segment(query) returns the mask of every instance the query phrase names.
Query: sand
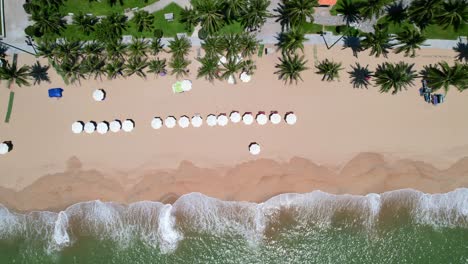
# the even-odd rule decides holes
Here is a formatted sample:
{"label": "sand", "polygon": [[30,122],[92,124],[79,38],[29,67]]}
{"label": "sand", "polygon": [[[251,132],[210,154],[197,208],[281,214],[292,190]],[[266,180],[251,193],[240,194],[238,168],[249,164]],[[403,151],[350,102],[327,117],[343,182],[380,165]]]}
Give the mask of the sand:
{"label": "sand", "polygon": [[[0,158],[0,203],[22,210],[60,208],[81,201],[96,199],[128,202],[148,199],[170,201],[183,194],[196,191],[222,199],[260,201],[282,192],[307,192],[319,189],[334,193],[352,193],[361,194],[405,188],[412,188],[428,192],[439,192],[467,186],[468,165],[464,157],[468,157],[467,93],[460,93],[453,88],[447,95],[446,102],[435,107],[424,102],[417,92],[419,81],[412,88],[396,95],[380,94],[378,88],[352,89],[346,72],[355,61],[373,68],[386,59],[369,57],[365,51],[356,59],[350,51],[336,47],[331,50],[320,45],[306,47],[305,53],[310,69],[302,74],[304,81],[296,85],[286,85],[273,74],[278,54],[268,55],[257,60],[257,70],[251,83],[232,85],[218,81],[212,83],[196,78],[197,61],[193,59],[195,52],[191,53],[190,78],[193,82],[193,91],[181,94],[173,94],[170,87],[176,80],[174,76],[156,77],[149,75],[146,80],[136,77],[110,81],[86,80],[79,85],[66,86],[54,71],[49,71],[53,83],[27,87],[13,87],[16,95],[14,108],[10,124],[0,123],[0,141],[11,140],[15,150]],[[229,124],[225,127],[180,128],[153,130],[150,124],[154,116],[183,115],[228,113],[233,110],[242,112],[275,111],[282,113],[293,111],[298,115],[297,125],[255,125]],[[121,119],[132,118],[136,123],[136,129],[131,133],[76,135],[71,132],[71,124],[77,120],[111,121],[116,118]],[[396,62],[402,60],[415,63],[415,68],[442,60],[452,61],[455,54],[452,50],[422,49],[416,59],[390,53],[388,60]],[[323,82],[313,67],[315,55],[319,60],[330,58],[342,62],[346,69],[341,72],[340,81]],[[5,115],[9,92],[3,83],[0,93],[0,117]],[[47,98],[47,88],[61,87],[65,89],[64,98],[57,100]],[[107,101],[95,103],[91,93],[98,88],[107,90]],[[248,145],[255,141],[262,146],[261,156],[249,155]],[[33,64],[35,57],[20,55],[19,63]]]}

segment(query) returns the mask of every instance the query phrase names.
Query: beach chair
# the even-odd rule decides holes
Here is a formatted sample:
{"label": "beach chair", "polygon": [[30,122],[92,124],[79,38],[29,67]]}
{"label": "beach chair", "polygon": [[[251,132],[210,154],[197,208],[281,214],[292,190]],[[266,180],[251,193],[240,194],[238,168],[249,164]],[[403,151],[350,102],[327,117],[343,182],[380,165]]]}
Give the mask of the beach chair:
{"label": "beach chair", "polygon": [[438,96],[435,94],[434,93],[431,97],[431,101],[433,105],[437,105],[439,103]]}
{"label": "beach chair", "polygon": [[444,95],[442,94],[436,94],[436,95],[438,99],[439,103],[443,103],[444,99]]}
{"label": "beach chair", "polygon": [[423,96],[425,92],[425,89],[424,88],[420,88],[419,91],[420,96]]}
{"label": "beach chair", "polygon": [[62,97],[63,89],[61,88],[52,88],[48,90],[48,94],[49,98],[60,98]]}
{"label": "beach chair", "polygon": [[427,80],[424,80],[423,78],[422,82],[423,88],[428,88],[427,84]]}
{"label": "beach chair", "polygon": [[428,93],[424,93],[424,100],[428,103],[432,102],[431,101],[431,95]]}

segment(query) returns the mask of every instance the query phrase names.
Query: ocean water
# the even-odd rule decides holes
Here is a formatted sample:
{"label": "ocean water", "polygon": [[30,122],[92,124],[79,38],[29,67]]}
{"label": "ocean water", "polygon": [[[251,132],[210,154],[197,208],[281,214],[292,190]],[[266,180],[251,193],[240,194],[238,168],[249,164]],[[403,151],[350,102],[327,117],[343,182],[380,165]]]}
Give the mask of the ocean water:
{"label": "ocean water", "polygon": [[173,205],[147,201],[124,205],[94,201],[75,204],[61,212],[32,212],[25,214],[14,213],[5,207],[0,207],[0,263],[229,263],[445,263],[468,263],[468,189],[462,188],[443,194],[426,194],[412,190],[402,190],[364,196],[344,195],[334,195],[318,191],[305,194],[281,194],[261,204],[241,202],[225,202],[196,193],[181,196]]}

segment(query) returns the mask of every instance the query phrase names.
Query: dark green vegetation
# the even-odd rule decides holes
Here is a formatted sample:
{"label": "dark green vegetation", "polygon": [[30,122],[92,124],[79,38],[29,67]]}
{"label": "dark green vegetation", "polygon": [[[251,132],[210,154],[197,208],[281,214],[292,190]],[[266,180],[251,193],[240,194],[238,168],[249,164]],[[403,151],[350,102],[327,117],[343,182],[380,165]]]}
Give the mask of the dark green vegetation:
{"label": "dark green vegetation", "polygon": [[160,0],[121,0],[123,1],[103,0],[98,1],[96,0],[66,0],[59,10],[63,15],[67,15],[68,13],[72,13],[76,14],[81,12],[82,13],[91,13],[97,16],[104,15],[108,15],[114,12],[123,13],[128,10],[134,8],[141,8],[148,5]]}
{"label": "dark green vegetation", "polygon": [[14,101],[14,97],[15,93],[12,91],[10,91],[8,103],[7,112],[5,118],[5,123],[9,123],[11,117],[13,106]]}
{"label": "dark green vegetation", "polygon": [[323,75],[322,81],[326,80],[329,81],[333,81],[334,79],[339,77],[339,71],[343,69],[341,66],[341,63],[338,63],[325,59],[315,66],[317,70],[317,74]]}

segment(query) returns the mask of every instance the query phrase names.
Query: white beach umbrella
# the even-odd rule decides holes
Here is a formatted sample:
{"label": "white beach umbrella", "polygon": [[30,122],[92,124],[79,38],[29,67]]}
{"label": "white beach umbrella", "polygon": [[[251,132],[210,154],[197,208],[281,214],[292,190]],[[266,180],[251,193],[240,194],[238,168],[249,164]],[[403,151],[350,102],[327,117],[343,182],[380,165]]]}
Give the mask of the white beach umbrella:
{"label": "white beach umbrella", "polygon": [[181,116],[179,120],[178,121],[179,126],[182,128],[187,128],[190,124],[190,119],[186,116]]}
{"label": "white beach umbrella", "polygon": [[290,125],[294,125],[297,121],[297,118],[295,114],[291,112],[286,114],[285,119],[286,123]]}
{"label": "white beach umbrella", "polygon": [[253,123],[254,119],[253,115],[250,113],[245,113],[242,118],[244,124],[249,125],[251,125]]}
{"label": "white beach umbrella", "polygon": [[105,95],[106,95],[104,90],[100,89],[93,91],[93,97],[95,101],[103,101],[105,99]]}
{"label": "white beach umbrella", "polygon": [[83,122],[79,121],[77,121],[72,124],[72,131],[74,134],[78,134],[82,132],[83,132],[84,126]]}
{"label": "white beach umbrella", "polygon": [[10,149],[9,145],[3,142],[3,143],[0,144],[0,155],[4,155],[8,153],[10,150]]}
{"label": "white beach umbrella", "polygon": [[227,84],[235,84],[235,79],[233,75],[230,75],[228,78],[227,82],[229,83]]}
{"label": "white beach umbrella", "polygon": [[219,65],[228,63],[227,62],[227,58],[224,56],[222,56],[219,61],[218,64]]}
{"label": "white beach umbrella", "polygon": [[225,126],[227,125],[229,120],[225,114],[220,114],[219,116],[218,114],[217,120],[217,124],[220,126]]}
{"label": "white beach umbrella", "polygon": [[177,121],[175,117],[171,116],[167,117],[165,120],[165,124],[167,128],[174,128],[176,125]]}
{"label": "white beach umbrella", "polygon": [[272,113],[270,116],[270,121],[274,124],[279,124],[281,121],[281,116],[277,113]]}
{"label": "white beach umbrella", "polygon": [[251,81],[251,76],[246,73],[247,72],[242,72],[240,76],[240,79],[241,81],[246,83]]}
{"label": "white beach umbrella", "polygon": [[259,125],[265,125],[268,121],[268,120],[267,116],[263,113],[259,113],[256,117],[256,120]]}
{"label": "white beach umbrella", "polygon": [[107,122],[103,121],[103,122],[98,123],[97,128],[97,132],[100,134],[106,134],[109,130],[109,126]]}
{"label": "white beach umbrella", "polygon": [[185,92],[190,91],[192,88],[192,82],[189,80],[183,80],[181,83],[182,90]]}
{"label": "white beach umbrella", "polygon": [[111,122],[109,126],[110,130],[111,131],[115,133],[120,131],[122,127],[122,122],[121,124],[120,120],[115,120]]}
{"label": "white beach umbrella", "polygon": [[231,122],[236,123],[240,122],[241,120],[241,115],[238,113],[240,112],[234,111],[232,113],[231,111],[230,118]]}
{"label": "white beach umbrella", "polygon": [[217,117],[215,115],[209,114],[211,115],[208,115],[206,120],[207,124],[207,125],[211,127],[216,126],[217,122]]}
{"label": "white beach umbrella", "polygon": [[203,120],[201,116],[199,115],[194,115],[191,120],[191,122],[192,126],[197,128],[201,126],[203,122]]}
{"label": "white beach umbrella", "polygon": [[122,130],[126,132],[130,132],[134,130],[135,125],[133,121],[134,120],[128,119],[122,122]]}
{"label": "white beach umbrella", "polygon": [[251,143],[249,146],[249,150],[252,155],[257,155],[261,152],[261,148],[259,144],[255,143]]}
{"label": "white beach umbrella", "polygon": [[159,129],[163,126],[163,122],[161,118],[159,117],[154,117],[151,123],[152,128],[155,129]]}
{"label": "white beach umbrella", "polygon": [[95,122],[91,121],[89,122],[87,122],[84,127],[84,131],[89,134],[93,133],[96,129],[96,127]]}

